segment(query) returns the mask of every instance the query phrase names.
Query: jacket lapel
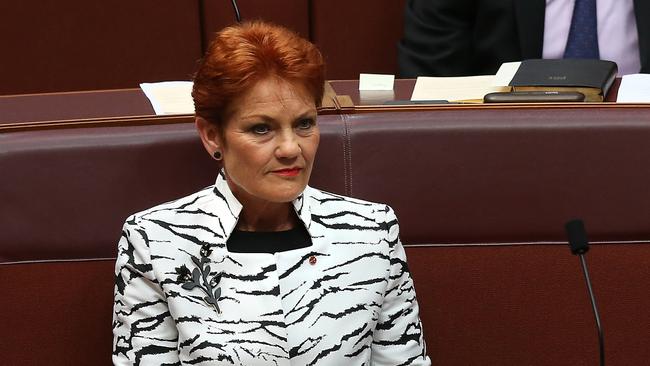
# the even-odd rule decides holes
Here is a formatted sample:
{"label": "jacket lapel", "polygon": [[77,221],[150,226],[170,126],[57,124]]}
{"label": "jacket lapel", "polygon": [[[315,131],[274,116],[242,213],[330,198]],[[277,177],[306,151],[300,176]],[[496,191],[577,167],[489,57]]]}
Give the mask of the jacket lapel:
{"label": "jacket lapel", "polygon": [[[519,38],[522,60],[542,57],[545,10],[545,0],[514,0],[515,16]],[[638,0],[641,2],[646,0]]]}
{"label": "jacket lapel", "polygon": [[224,231],[224,247],[226,240],[234,229],[239,217],[242,208],[241,204],[233,194],[228,185],[223,171],[221,171],[218,176],[214,186],[214,194],[218,197],[217,204],[214,208],[215,217],[218,217],[221,225]]}
{"label": "jacket lapel", "polygon": [[634,7],[637,25],[639,43],[639,47],[641,66],[641,72],[646,73],[650,73],[650,48],[649,50],[650,42],[650,20],[647,19],[650,17],[650,2],[647,0],[634,0]]}

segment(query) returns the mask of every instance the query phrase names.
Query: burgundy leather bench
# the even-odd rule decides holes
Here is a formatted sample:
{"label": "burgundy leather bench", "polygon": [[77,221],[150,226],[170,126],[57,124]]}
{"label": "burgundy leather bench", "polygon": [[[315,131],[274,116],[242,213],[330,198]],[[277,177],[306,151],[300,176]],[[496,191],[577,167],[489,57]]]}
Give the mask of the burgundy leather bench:
{"label": "burgundy leather bench", "polygon": [[[0,134],[0,264],[0,327],[6,335],[0,345],[1,363],[9,365],[41,365],[110,364],[112,341],[111,327],[114,262],[122,224],[129,214],[198,190],[214,182],[219,166],[205,153],[192,123],[165,125],[78,128],[30,131]],[[344,127],[338,116],[321,118],[321,143],[312,180],[332,191],[344,192],[343,158],[344,144]]]}
{"label": "burgundy leather bench", "polygon": [[593,316],[578,258],[571,255],[564,235],[564,222],[577,217],[584,219],[593,246],[587,257],[604,327],[607,365],[645,364],[650,357],[650,294],[650,205],[650,116],[649,109],[607,107],[598,108],[478,109],[420,112],[360,114],[345,117],[348,133],[349,195],[391,203],[398,215],[409,260],[419,298],[430,356],[437,365],[595,365],[598,361],[598,340]]}
{"label": "burgundy leather bench", "polygon": [[[515,365],[596,364],[598,355],[596,332],[578,259],[570,254],[563,235],[563,222],[578,216],[585,220],[592,244],[588,260],[604,326],[608,365],[643,364],[650,356],[650,297],[647,290],[650,279],[650,196],[647,186],[650,176],[650,115],[647,108],[601,108],[473,109],[319,116],[322,138],[311,185],[324,189],[393,205],[398,215],[419,299],[429,353],[435,364],[456,365],[489,364]],[[121,225],[128,214],[211,184],[218,167],[202,149],[191,123],[180,124],[40,130],[0,134],[0,323],[5,334],[0,350],[5,364],[37,365],[110,364],[113,262]]]}

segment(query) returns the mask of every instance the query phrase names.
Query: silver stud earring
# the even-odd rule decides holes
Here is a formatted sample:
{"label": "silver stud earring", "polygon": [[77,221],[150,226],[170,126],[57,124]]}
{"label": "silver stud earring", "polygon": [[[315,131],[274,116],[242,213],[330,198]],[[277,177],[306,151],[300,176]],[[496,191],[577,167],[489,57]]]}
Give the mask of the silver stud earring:
{"label": "silver stud earring", "polygon": [[215,150],[213,154],[213,158],[218,161],[222,160],[222,154],[219,150]]}

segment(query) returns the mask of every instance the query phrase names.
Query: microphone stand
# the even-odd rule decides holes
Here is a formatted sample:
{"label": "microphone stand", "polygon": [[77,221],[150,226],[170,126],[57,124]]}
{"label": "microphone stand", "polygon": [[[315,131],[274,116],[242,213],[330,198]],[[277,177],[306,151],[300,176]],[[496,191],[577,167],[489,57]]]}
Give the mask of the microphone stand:
{"label": "microphone stand", "polygon": [[589,249],[589,246],[586,232],[583,221],[579,219],[575,219],[565,223],[565,228],[568,238],[569,244],[572,254],[579,255],[584,276],[593,311],[595,318],[599,341],[600,366],[605,366],[604,345],[604,338],[599,313],[591,283],[586,261],[585,254]]}
{"label": "microphone stand", "polygon": [[238,6],[236,2],[236,0],[231,0],[232,5],[234,9],[236,19],[238,23],[241,23],[241,19],[240,12]]}
{"label": "microphone stand", "polygon": [[590,278],[587,267],[586,260],[584,253],[580,253],[579,255],[583,272],[585,279],[593,311],[595,318],[598,334],[599,342],[600,366],[605,366],[604,345],[604,337],[601,324],[599,313],[591,283]]}

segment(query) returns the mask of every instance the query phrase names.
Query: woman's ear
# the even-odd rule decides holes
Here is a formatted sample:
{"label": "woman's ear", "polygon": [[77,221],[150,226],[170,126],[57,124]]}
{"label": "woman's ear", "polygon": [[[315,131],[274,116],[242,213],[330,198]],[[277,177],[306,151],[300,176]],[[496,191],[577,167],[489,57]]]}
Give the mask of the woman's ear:
{"label": "woman's ear", "polygon": [[221,143],[222,137],[218,127],[214,124],[201,117],[197,116],[195,119],[195,124],[205,149],[212,157],[215,151],[221,151],[223,144]]}

